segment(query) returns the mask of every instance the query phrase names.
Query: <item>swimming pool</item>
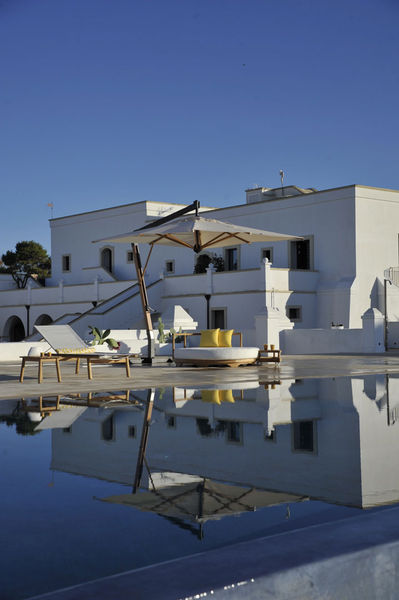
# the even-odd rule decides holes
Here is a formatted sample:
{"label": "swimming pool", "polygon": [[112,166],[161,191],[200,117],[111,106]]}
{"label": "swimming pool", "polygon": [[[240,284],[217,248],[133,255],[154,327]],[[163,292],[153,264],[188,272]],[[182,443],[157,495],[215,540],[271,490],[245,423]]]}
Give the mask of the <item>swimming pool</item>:
{"label": "swimming pool", "polygon": [[365,377],[276,381],[273,385],[214,386],[210,389],[167,388],[35,399],[0,401],[1,498],[0,503],[2,542],[1,573],[1,599],[15,600],[155,563],[293,529],[352,516],[365,508],[374,510],[399,501],[397,460],[399,440],[395,399],[399,397],[399,378],[374,375]]}

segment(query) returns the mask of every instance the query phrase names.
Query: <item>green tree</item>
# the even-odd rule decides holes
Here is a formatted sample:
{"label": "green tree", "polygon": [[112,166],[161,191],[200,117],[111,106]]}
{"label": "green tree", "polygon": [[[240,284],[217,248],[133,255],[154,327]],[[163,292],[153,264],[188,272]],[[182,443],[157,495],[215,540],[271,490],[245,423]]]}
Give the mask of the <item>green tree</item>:
{"label": "green tree", "polygon": [[216,272],[220,272],[224,271],[224,261],[223,257],[216,254],[199,254],[194,268],[194,273],[198,274],[205,273],[211,263],[214,267]]}
{"label": "green tree", "polygon": [[19,289],[25,288],[29,277],[43,278],[49,275],[51,267],[51,260],[46,251],[41,244],[34,241],[21,241],[16,244],[15,251],[8,251],[2,255],[2,262],[5,267],[2,271],[11,274]]}

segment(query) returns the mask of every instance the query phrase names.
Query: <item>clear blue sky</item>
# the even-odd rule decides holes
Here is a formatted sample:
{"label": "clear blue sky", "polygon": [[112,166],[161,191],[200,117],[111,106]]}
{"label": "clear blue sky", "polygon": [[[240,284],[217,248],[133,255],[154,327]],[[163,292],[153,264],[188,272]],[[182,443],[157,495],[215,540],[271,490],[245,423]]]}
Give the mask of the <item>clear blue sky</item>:
{"label": "clear blue sky", "polygon": [[54,217],[143,200],[190,202],[196,198],[206,205],[221,206],[245,202],[244,189],[254,185],[279,186],[279,169],[286,171],[285,183],[306,187],[327,188],[355,183],[399,189],[399,34],[399,1],[391,0],[0,0],[0,179],[1,221],[0,254],[22,239],[34,239],[50,250],[48,203],[54,203]]}

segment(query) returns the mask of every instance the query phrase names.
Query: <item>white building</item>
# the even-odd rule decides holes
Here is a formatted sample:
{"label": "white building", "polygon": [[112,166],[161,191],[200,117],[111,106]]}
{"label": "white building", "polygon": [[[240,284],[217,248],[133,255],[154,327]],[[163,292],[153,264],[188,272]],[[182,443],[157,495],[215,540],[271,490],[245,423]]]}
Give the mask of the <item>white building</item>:
{"label": "white building", "polygon": [[[149,301],[157,316],[177,304],[184,307],[201,328],[206,327],[206,294],[210,294],[211,325],[243,331],[245,343],[250,345],[276,341],[287,351],[295,352],[309,344],[308,351],[382,350],[381,329],[385,312],[384,287],[384,270],[398,265],[399,241],[399,192],[356,185],[326,190],[304,189],[293,186],[275,189],[261,188],[246,190],[246,203],[218,209],[202,208],[207,217],[303,237],[302,241],[227,247],[218,253],[224,256],[225,271],[193,274],[196,254],[180,248],[155,246],[146,271]],[[34,324],[59,320],[70,323],[83,335],[90,324],[117,329],[137,328],[141,323],[141,308],[129,244],[99,244],[91,241],[136,228],[179,209],[182,205],[145,201],[50,220],[51,234],[52,275],[43,289],[36,284],[24,290],[7,289],[4,282],[0,287],[0,333],[2,341],[12,341],[26,334],[29,314],[29,335]],[[390,346],[397,344],[395,324],[399,317],[398,288],[386,286]],[[365,312],[379,333],[372,343],[364,345]],[[140,249],[144,264],[148,248],[144,244]],[[272,264],[263,264],[265,256]],[[340,324],[344,329],[330,329]]]}

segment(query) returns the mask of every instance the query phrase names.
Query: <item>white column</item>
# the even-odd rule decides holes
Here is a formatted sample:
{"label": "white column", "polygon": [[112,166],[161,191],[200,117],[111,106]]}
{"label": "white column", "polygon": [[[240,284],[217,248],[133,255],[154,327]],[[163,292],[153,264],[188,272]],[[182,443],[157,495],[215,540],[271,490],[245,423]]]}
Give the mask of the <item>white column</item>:
{"label": "white column", "polygon": [[207,288],[207,294],[213,294],[213,274],[215,270],[213,265],[211,263],[207,269],[206,268],[207,282],[206,286]]}
{"label": "white column", "polygon": [[272,284],[271,286],[272,281],[271,262],[269,262],[268,258],[264,258],[261,265],[262,272],[264,285],[264,297],[265,307],[272,308]]}
{"label": "white column", "polygon": [[271,268],[272,265],[266,257],[262,262],[261,267],[261,275],[264,292],[264,305],[259,314],[254,315],[255,325],[255,333],[256,343],[261,349],[264,344],[274,344],[276,348],[280,348],[280,331],[287,329],[292,329],[293,325],[286,316],[276,308],[275,297],[275,291],[273,285],[273,272]]}

